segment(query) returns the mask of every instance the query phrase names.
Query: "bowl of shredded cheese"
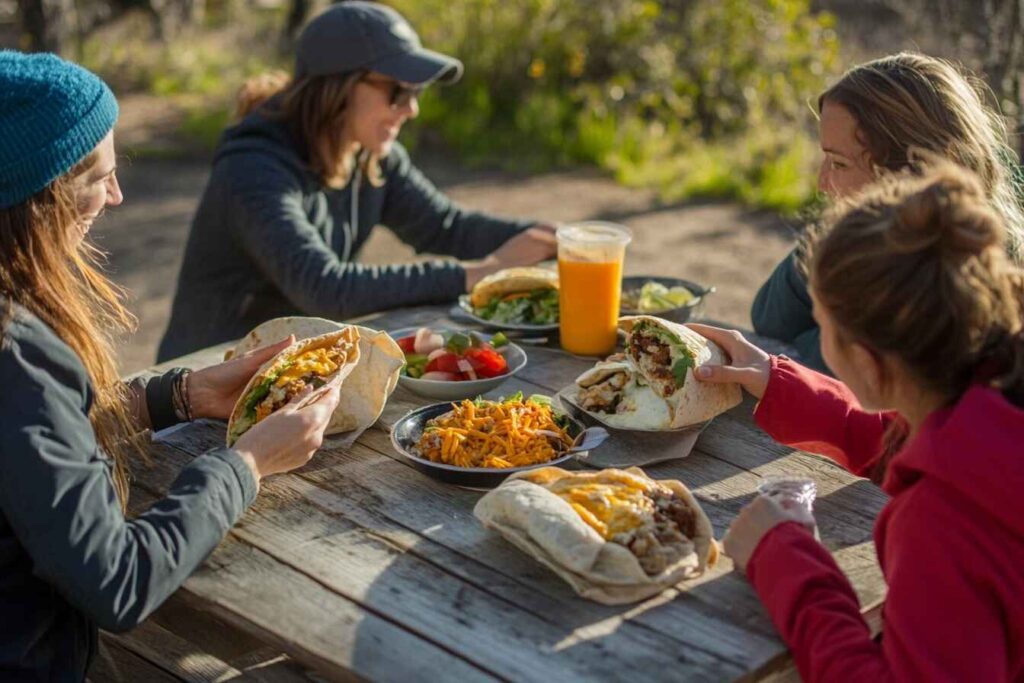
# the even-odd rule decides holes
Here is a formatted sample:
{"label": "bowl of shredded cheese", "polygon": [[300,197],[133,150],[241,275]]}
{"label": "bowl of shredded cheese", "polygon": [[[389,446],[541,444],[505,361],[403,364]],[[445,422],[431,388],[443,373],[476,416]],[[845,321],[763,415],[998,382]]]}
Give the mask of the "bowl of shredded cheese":
{"label": "bowl of shredded cheese", "polygon": [[497,400],[480,399],[430,405],[410,412],[394,425],[391,436],[394,447],[418,469],[433,477],[449,483],[476,488],[492,488],[515,472],[561,463],[584,454],[570,451],[583,429],[582,425],[552,404],[548,396],[532,396],[525,398],[519,393]]}

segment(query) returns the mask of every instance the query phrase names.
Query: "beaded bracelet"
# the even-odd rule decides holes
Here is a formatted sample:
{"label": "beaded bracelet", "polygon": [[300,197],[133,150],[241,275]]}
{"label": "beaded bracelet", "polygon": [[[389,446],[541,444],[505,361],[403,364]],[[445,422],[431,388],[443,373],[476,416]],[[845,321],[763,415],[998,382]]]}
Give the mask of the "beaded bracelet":
{"label": "beaded bracelet", "polygon": [[187,378],[191,374],[191,370],[185,369],[178,374],[174,381],[172,393],[172,401],[176,417],[181,421],[191,422],[193,417],[188,389]]}

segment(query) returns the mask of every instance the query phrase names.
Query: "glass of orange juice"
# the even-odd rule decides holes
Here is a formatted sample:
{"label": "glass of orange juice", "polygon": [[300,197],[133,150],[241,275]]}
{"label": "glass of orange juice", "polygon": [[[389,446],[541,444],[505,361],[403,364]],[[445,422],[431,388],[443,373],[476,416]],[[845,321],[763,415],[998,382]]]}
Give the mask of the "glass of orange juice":
{"label": "glass of orange juice", "polygon": [[571,353],[590,356],[599,356],[611,353],[617,344],[617,321],[619,313],[622,271],[626,246],[633,239],[630,230],[624,226],[611,223],[594,221],[571,224],[560,227],[557,232],[559,277],[560,336],[562,348]]}

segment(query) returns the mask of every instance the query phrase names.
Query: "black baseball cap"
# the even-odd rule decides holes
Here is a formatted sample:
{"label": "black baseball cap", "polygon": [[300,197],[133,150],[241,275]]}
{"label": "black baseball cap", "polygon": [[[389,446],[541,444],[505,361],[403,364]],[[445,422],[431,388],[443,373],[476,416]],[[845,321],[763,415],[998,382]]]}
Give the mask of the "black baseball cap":
{"label": "black baseball cap", "polygon": [[343,73],[363,69],[380,73],[399,81],[414,84],[427,84],[432,82],[451,83],[461,78],[463,64],[457,59],[423,48],[417,34],[405,19],[393,9],[382,4],[357,0],[348,0],[332,6],[313,19],[302,32],[298,41],[296,64],[296,75],[300,77]]}

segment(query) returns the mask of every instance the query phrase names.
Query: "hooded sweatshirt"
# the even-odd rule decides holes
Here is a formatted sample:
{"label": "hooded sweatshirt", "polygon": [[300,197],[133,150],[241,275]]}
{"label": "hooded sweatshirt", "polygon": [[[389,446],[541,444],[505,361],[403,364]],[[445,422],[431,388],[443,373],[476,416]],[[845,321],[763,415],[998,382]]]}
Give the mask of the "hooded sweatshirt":
{"label": "hooded sweatshirt", "polygon": [[414,264],[371,266],[354,262],[375,225],[384,224],[415,251],[472,259],[484,257],[532,222],[508,221],[462,210],[444,195],[412,164],[405,149],[396,142],[381,164],[383,184],[376,188],[357,171],[343,189],[326,188],[307,163],[305,153],[283,121],[269,117],[257,110],[224,134],[216,152],[210,178],[193,221],[179,275],[169,323],[157,355],[161,361],[239,337],[263,321],[279,316],[300,314],[343,319],[394,307],[450,301],[465,291],[465,270],[455,262],[437,260]]}
{"label": "hooded sweatshirt", "polygon": [[[892,497],[876,521],[874,540],[887,585],[882,642],[872,641],[853,589],[828,552],[805,528],[792,522],[779,525],[765,535],[748,563],[747,573],[796,660],[801,676],[808,681],[1024,681],[1024,412],[995,390],[977,384],[968,390],[954,406],[934,411],[889,463],[882,488]],[[872,468],[883,450],[884,432],[897,415],[863,412],[845,385],[782,358],[773,358],[769,384],[755,415],[758,424],[780,442],[825,454],[859,474]]]}

